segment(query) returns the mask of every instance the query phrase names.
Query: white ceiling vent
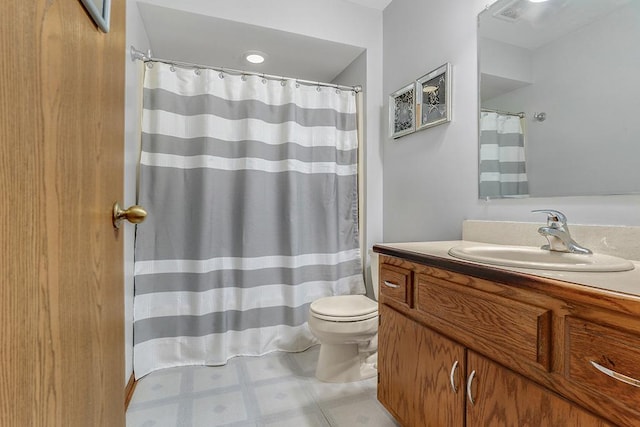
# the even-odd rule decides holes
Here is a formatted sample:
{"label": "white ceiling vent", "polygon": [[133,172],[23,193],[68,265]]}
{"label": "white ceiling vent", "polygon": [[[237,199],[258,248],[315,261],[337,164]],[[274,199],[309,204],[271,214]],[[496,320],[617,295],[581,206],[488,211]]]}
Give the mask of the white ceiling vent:
{"label": "white ceiling vent", "polygon": [[531,4],[528,0],[514,0],[509,2],[504,6],[499,9],[493,13],[493,16],[499,19],[514,23],[519,21],[527,12]]}

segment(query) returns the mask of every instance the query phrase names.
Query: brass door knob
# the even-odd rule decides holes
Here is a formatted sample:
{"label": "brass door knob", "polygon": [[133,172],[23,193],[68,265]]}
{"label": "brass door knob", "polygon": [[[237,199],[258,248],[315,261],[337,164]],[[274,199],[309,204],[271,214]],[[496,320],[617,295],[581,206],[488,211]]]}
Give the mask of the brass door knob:
{"label": "brass door knob", "polygon": [[125,220],[129,221],[131,223],[137,224],[143,222],[148,214],[145,209],[138,205],[134,205],[125,210],[121,208],[117,200],[113,205],[112,217],[112,221],[114,228],[119,229],[122,221]]}

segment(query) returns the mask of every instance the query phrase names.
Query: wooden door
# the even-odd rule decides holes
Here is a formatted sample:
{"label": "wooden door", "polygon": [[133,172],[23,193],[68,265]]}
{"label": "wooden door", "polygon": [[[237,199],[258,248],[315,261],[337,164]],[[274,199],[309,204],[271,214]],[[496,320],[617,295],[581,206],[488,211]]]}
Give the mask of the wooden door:
{"label": "wooden door", "polygon": [[566,400],[519,375],[469,350],[467,356],[467,365],[468,375],[475,371],[471,389],[471,394],[475,403],[467,402],[467,426],[500,426],[571,427],[612,426],[607,423]]}
{"label": "wooden door", "polygon": [[[405,427],[445,426],[450,427],[462,426],[464,422],[464,395],[465,351],[463,347],[453,342],[382,304],[380,310],[378,369],[379,375],[378,398],[383,404]],[[451,375],[456,390],[451,386]],[[457,367],[453,369],[457,360]]]}
{"label": "wooden door", "polygon": [[111,203],[122,198],[124,114],[125,1],[113,0],[111,7],[111,30],[107,35],[98,30],[79,0],[3,0],[0,15],[0,191],[3,198],[0,208],[0,278],[0,425],[4,427],[28,427],[124,426],[124,358],[122,238],[110,225]]}

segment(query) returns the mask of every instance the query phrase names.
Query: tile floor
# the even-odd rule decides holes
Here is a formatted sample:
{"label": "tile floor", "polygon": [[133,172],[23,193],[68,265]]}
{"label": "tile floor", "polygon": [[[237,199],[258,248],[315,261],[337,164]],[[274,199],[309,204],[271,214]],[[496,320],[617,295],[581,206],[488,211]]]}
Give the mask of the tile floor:
{"label": "tile floor", "polygon": [[227,365],[219,367],[207,367],[197,366],[174,368],[153,372],[139,381],[127,412],[127,427],[205,427],[221,426],[238,427],[253,426],[302,427],[357,427],[361,426],[382,427],[399,426],[376,399],[376,378],[353,383],[339,384],[322,383],[313,376],[319,350],[319,345],[300,353],[274,353],[261,357],[238,357],[230,360]]}

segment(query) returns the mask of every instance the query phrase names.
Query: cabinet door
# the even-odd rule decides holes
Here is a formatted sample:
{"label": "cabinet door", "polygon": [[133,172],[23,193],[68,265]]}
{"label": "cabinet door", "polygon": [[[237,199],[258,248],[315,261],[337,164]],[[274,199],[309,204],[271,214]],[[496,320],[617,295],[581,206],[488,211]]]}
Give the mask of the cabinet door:
{"label": "cabinet door", "polygon": [[612,426],[566,400],[523,377],[469,350],[467,350],[467,378],[471,383],[467,390],[467,426],[550,426],[575,427]]}
{"label": "cabinet door", "polygon": [[453,427],[464,426],[464,391],[465,351],[463,347],[447,339],[414,321],[409,319],[385,305],[381,303],[380,314],[378,366],[379,377],[378,398],[404,427],[446,426]]}

